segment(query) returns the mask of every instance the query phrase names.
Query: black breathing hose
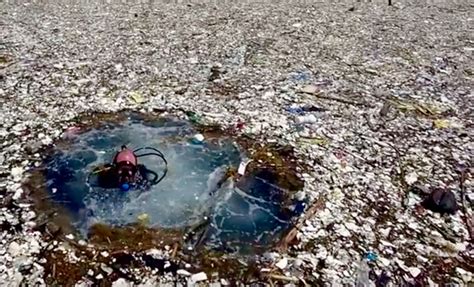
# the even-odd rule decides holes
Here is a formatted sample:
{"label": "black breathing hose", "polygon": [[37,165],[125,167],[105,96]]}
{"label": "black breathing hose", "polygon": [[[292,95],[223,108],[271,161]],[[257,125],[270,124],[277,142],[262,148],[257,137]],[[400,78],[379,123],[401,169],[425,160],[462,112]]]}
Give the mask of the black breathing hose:
{"label": "black breathing hose", "polygon": [[150,150],[153,152],[143,153],[145,154],[136,155],[137,158],[147,156],[152,156],[150,155],[156,156],[162,159],[165,164],[165,168],[163,173],[161,177],[158,178],[158,177],[157,173],[151,170],[147,169],[145,170],[148,172],[153,174],[155,178],[151,181],[150,181],[152,185],[155,185],[162,181],[166,175],[168,171],[167,167],[168,163],[162,152],[154,148],[150,147],[142,147],[144,148],[139,148],[135,150],[134,151],[135,154],[140,151],[145,150]]}

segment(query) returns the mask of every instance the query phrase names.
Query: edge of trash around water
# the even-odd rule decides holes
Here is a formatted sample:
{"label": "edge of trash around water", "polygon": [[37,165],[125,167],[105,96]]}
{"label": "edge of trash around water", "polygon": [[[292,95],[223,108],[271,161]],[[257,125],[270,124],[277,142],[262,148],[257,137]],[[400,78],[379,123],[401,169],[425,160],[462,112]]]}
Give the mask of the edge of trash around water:
{"label": "edge of trash around water", "polygon": [[[36,229],[41,232],[46,242],[50,243],[41,253],[47,260],[45,266],[45,281],[51,284],[69,285],[81,280],[91,269],[95,273],[100,272],[101,264],[112,264],[117,254],[135,259],[114,269],[114,273],[133,281],[138,282],[132,275],[123,274],[120,269],[139,266],[143,273],[151,273],[140,258],[150,249],[174,247],[169,260],[175,262],[176,266],[184,268],[183,261],[193,264],[188,270],[203,271],[210,275],[218,273],[219,277],[236,282],[264,281],[257,268],[258,262],[251,260],[245,263],[239,259],[221,252],[201,250],[194,254],[187,254],[181,250],[184,234],[182,230],[164,230],[145,227],[139,223],[120,228],[99,224],[92,227],[88,245],[80,244],[73,239],[68,239],[65,235],[77,233],[70,223],[72,217],[65,208],[49,199],[49,194],[44,185],[43,172],[45,168],[41,166],[32,172],[23,185],[27,195],[27,199],[39,214]],[[251,160],[246,167],[246,173],[250,174],[262,168],[269,169],[277,175],[278,184],[289,191],[285,205],[289,204],[293,193],[303,189],[304,183],[297,171],[309,170],[305,163],[297,160],[292,147],[265,143],[243,134],[237,129],[193,122],[194,127],[208,139],[224,136],[233,138],[239,146],[246,150]],[[187,117],[161,111],[146,114],[130,110],[125,110],[114,113],[85,113],[69,122],[82,133],[101,126],[105,123],[117,123],[125,121],[131,116],[139,116],[144,121],[155,121],[159,118],[173,118],[187,121]],[[82,260],[74,263],[70,263],[66,251],[54,248],[58,241],[63,243]],[[89,278],[101,286],[110,286],[116,276],[108,276],[102,279]],[[51,146],[41,147],[40,154],[49,155],[55,148]],[[53,142],[55,146],[67,143],[67,139],[60,138]],[[291,227],[282,234],[279,241],[283,241]],[[105,253],[116,254],[107,258],[97,255]],[[230,176],[239,176],[236,171],[229,170]],[[274,247],[265,248],[269,251],[278,248],[278,243]],[[256,250],[256,254],[264,252],[262,250]]]}

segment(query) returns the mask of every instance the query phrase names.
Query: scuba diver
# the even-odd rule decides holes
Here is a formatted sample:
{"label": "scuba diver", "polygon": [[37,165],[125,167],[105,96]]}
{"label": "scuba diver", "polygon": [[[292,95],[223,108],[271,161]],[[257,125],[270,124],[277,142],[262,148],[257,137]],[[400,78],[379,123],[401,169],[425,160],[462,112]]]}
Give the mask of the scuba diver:
{"label": "scuba diver", "polygon": [[[133,187],[147,190],[146,189],[153,185],[157,184],[166,176],[167,170],[167,162],[163,154],[157,149],[149,147],[139,148],[135,150],[132,150],[123,145],[120,150],[115,155],[111,163],[97,168],[88,176],[88,181],[89,185],[104,188],[119,188],[123,191],[128,191]],[[156,172],[155,172],[138,163],[138,158],[147,156],[155,156],[161,159],[165,163],[165,168],[160,178]],[[91,185],[90,178],[92,175],[96,175],[96,181]],[[136,153],[141,151],[147,151],[146,153],[138,154]]]}

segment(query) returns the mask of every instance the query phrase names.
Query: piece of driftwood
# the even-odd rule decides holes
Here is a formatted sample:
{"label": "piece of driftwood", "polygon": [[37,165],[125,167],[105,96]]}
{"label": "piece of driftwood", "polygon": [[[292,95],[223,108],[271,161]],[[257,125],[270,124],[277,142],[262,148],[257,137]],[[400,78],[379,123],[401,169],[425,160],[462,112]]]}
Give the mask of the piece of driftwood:
{"label": "piece of driftwood", "polygon": [[296,282],[294,283],[301,281],[298,278],[294,277],[290,277],[278,274],[267,274],[264,276],[270,279],[273,279],[283,281]]}
{"label": "piece of driftwood", "polygon": [[299,229],[301,229],[305,221],[312,217],[316,212],[324,206],[324,201],[322,197],[319,197],[306,212],[304,216],[290,231],[279,243],[277,247],[277,249],[281,252],[286,252],[290,243],[295,239]]}
{"label": "piece of driftwood", "polygon": [[179,245],[178,243],[174,243],[174,246],[173,251],[171,257],[171,258],[175,258],[176,256]]}

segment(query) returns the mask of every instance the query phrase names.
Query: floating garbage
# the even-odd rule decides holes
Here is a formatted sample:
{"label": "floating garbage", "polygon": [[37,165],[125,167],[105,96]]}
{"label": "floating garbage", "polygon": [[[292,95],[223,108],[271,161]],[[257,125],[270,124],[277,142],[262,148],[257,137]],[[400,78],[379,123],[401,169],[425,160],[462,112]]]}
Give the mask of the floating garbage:
{"label": "floating garbage", "polygon": [[310,71],[297,71],[295,72],[290,74],[290,78],[292,81],[299,82],[305,82],[310,80],[312,76]]}
{"label": "floating garbage", "polygon": [[363,287],[370,286],[371,281],[370,280],[369,275],[370,269],[366,261],[367,260],[362,260],[357,267],[356,282],[355,286],[358,287]]}
{"label": "floating garbage", "polygon": [[450,127],[450,122],[449,120],[441,119],[437,119],[433,121],[433,124],[435,128],[441,129]]}
{"label": "floating garbage", "polygon": [[246,159],[248,160],[243,161],[239,164],[238,173],[240,175],[244,175],[246,170],[247,165],[253,160]]}
{"label": "floating garbage", "polygon": [[191,112],[187,112],[186,114],[188,117],[189,121],[191,121],[193,123],[200,123],[201,121],[201,117],[196,114],[197,113]]}
{"label": "floating garbage", "polygon": [[371,262],[372,261],[376,261],[378,258],[377,254],[371,251],[370,251],[366,253],[365,256],[366,259]]}
{"label": "floating garbage", "polygon": [[296,123],[300,124],[311,123],[316,123],[317,121],[317,117],[311,114],[309,115],[300,116],[296,117]]}
{"label": "floating garbage", "polygon": [[288,112],[293,114],[302,115],[306,112],[305,111],[303,107],[287,107],[289,108],[284,109]]}
{"label": "floating garbage", "polygon": [[318,89],[319,88],[314,85],[307,85],[305,86],[300,90],[304,93],[310,94],[314,94],[317,93]]}
{"label": "floating garbage", "polygon": [[438,188],[436,188],[426,197],[422,203],[423,207],[432,211],[444,214],[453,214],[459,209],[454,192],[445,190]]}
{"label": "floating garbage", "polygon": [[240,131],[241,130],[245,128],[245,122],[241,120],[239,120],[235,126],[236,129]]}
{"label": "floating garbage", "polygon": [[292,114],[301,115],[303,115],[308,112],[322,112],[326,111],[326,109],[315,106],[309,105],[307,106],[293,106],[285,108],[286,111]]}
{"label": "floating garbage", "polygon": [[391,279],[389,273],[386,272],[388,271],[383,270],[380,275],[381,276],[377,276],[375,283],[376,286],[388,286],[389,283]]}
{"label": "floating garbage", "polygon": [[65,138],[67,138],[74,135],[79,133],[81,132],[81,128],[79,127],[73,126],[68,128],[64,131],[64,132],[62,136]]}
{"label": "floating garbage", "polygon": [[140,223],[145,224],[149,222],[149,215],[147,213],[144,213],[140,214],[137,218]]}
{"label": "floating garbage", "polygon": [[129,95],[130,98],[134,103],[139,104],[143,103],[145,100],[142,94],[136,91],[132,92]]}
{"label": "floating garbage", "polygon": [[198,144],[202,143],[204,140],[205,139],[203,135],[201,134],[196,134],[195,136],[194,134],[193,141],[192,139],[193,143]]}

